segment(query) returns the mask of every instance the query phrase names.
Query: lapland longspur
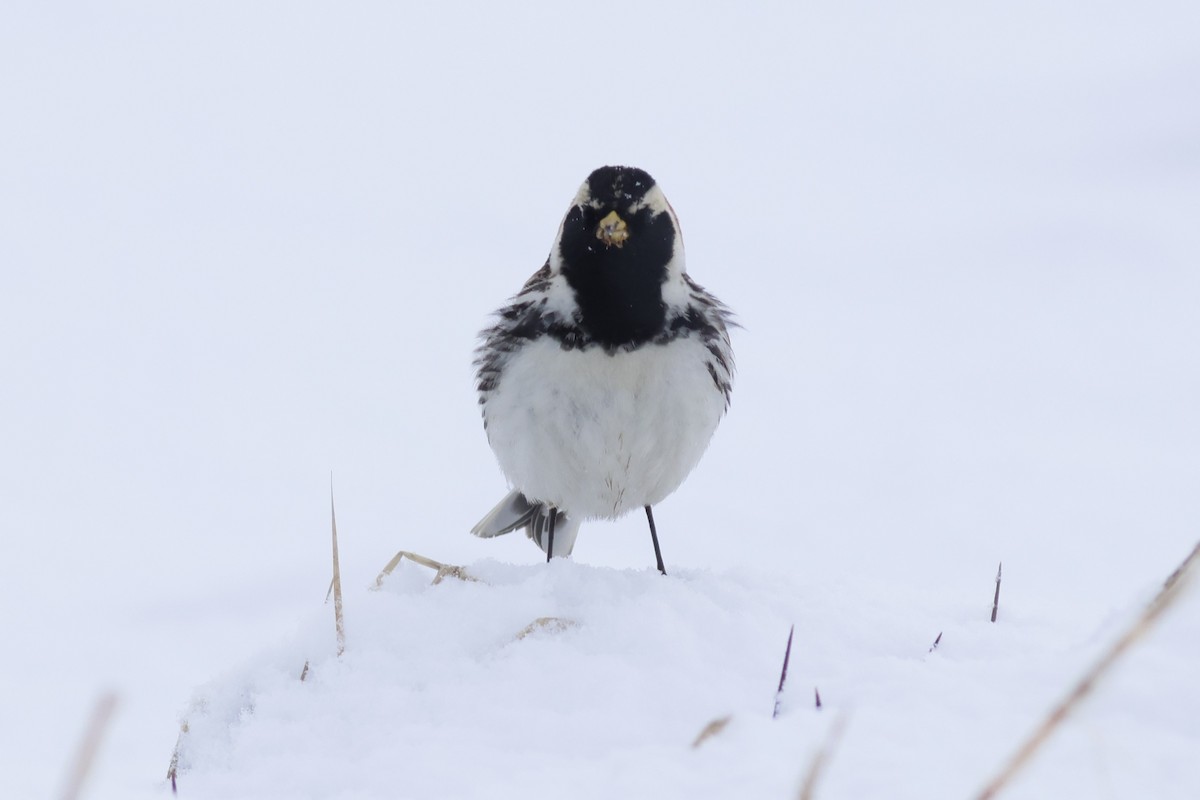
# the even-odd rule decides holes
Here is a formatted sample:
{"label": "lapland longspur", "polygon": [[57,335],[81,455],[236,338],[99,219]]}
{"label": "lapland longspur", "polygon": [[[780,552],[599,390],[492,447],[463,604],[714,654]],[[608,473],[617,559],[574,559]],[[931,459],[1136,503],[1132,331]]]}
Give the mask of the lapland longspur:
{"label": "lapland longspur", "polygon": [[476,354],[477,384],[486,433],[512,490],[471,532],[488,538],[521,528],[549,557],[570,555],[582,519],[615,519],[638,507],[646,511],[659,571],[666,574],[651,508],[676,490],[699,461],[729,403],[734,366],[728,332],[731,322],[728,309],[687,275],[678,219],[655,180],[640,168],[608,166],[596,170],[585,180],[560,226],[547,261],[497,315]]}

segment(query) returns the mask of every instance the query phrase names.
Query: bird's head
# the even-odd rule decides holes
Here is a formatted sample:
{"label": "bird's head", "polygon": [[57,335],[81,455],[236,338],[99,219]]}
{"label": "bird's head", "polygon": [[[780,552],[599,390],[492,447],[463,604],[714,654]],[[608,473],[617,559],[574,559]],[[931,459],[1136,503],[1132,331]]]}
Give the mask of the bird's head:
{"label": "bird's head", "polygon": [[637,345],[662,334],[668,302],[686,294],[683,249],[677,218],[659,187],[648,173],[635,167],[607,166],[595,170],[581,186],[560,227],[550,258],[551,271],[563,277],[571,299],[571,314],[592,338],[609,348]]}
{"label": "bird's head", "polygon": [[606,166],[595,170],[582,185],[562,224],[557,248],[562,264],[569,269],[601,269],[624,266],[631,269],[642,269],[657,273],[665,280],[667,267],[681,250],[677,221],[664,195],[653,178],[643,170],[634,167]]}

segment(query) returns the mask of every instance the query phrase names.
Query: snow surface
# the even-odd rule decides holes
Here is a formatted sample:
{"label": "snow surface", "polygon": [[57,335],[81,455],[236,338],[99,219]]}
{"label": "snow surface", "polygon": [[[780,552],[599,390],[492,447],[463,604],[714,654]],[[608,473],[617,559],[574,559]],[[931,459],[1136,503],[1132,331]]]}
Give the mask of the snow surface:
{"label": "snow surface", "polygon": [[[1200,11],[1193,2],[949,4],[557,4],[33,3],[7,4],[0,37],[0,798],[45,798],[60,790],[93,702],[110,688],[121,700],[86,789],[88,798],[159,798],[181,718],[189,719],[181,797],[793,797],[811,756],[843,713],[846,728],[817,791],[820,798],[970,796],[1151,596],[1200,535],[1200,79]],[[697,472],[655,512],[670,577],[655,576],[643,519],[584,526],[572,562],[547,566],[520,536],[482,542],[466,533],[506,488],[483,436],[471,383],[470,352],[486,317],[542,263],[559,220],[583,176],[602,163],[635,163],[657,176],[683,223],[690,273],[736,310],[739,375],[730,412]],[[1200,797],[1200,592],[1192,590],[1041,752],[1007,797]],[[347,653],[337,660],[327,605],[329,472],[335,475],[347,615]],[[365,588],[398,548],[468,567],[488,584],[429,583],[428,571],[407,565],[378,593]],[[783,715],[769,718],[789,625],[797,630]],[[570,617],[576,626],[512,639],[541,616]],[[987,622],[997,561],[1005,565],[999,621]],[[701,727],[728,714],[729,727],[694,750]]]}

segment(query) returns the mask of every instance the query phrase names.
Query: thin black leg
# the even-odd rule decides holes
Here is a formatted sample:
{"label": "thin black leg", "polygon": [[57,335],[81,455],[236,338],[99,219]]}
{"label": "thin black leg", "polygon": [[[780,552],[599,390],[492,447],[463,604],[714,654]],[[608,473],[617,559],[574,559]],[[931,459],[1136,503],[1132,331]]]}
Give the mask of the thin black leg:
{"label": "thin black leg", "polygon": [[647,505],[645,508],[646,515],[648,520],[657,563],[657,567],[661,574],[665,576],[666,572],[661,553],[659,542],[657,537],[655,525],[651,510],[651,506]]}
{"label": "thin black leg", "polygon": [[557,513],[557,509],[552,506],[550,510],[546,558],[548,564],[551,560],[553,553],[554,536]]}

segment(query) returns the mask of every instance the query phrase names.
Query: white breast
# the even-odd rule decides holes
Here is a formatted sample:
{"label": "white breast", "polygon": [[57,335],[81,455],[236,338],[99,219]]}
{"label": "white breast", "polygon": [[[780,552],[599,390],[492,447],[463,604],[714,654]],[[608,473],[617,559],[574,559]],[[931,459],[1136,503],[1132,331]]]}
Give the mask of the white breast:
{"label": "white breast", "polygon": [[566,350],[548,336],[519,349],[505,365],[501,379],[483,407],[490,443],[509,482],[531,499],[550,504],[578,517],[615,518],[630,510],[656,504],[677,489],[704,453],[726,405],[707,368],[709,355],[703,344],[691,339],[678,339],[666,345],[647,345],[633,352],[608,355],[602,349]]}

